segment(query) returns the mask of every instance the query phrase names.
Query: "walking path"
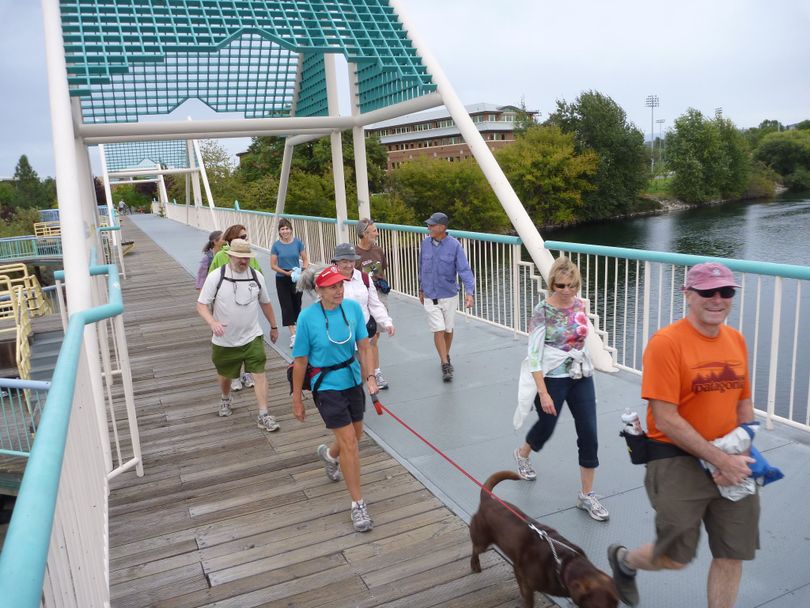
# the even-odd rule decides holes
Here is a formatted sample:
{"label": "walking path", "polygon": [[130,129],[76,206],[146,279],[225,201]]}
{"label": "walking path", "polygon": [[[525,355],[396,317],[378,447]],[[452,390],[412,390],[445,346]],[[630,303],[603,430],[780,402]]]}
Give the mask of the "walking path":
{"label": "walking path", "polygon": [[[349,516],[350,500],[343,484],[329,481],[314,450],[331,436],[309,401],[307,423],[301,424],[292,417],[285,373],[286,361],[274,350],[268,361],[270,408],[283,427],[271,435],[256,428],[256,403],[251,389],[235,394],[233,416],[220,419],[216,414],[219,395],[210,358],[210,332],[194,311],[196,293],[190,275],[126,218],[123,223],[125,238],[136,240],[136,250],[126,258],[128,279],[124,282],[125,320],[146,475],[139,479],[132,471],[114,478],[110,498],[110,579],[113,608],[159,606],[164,608],[281,606],[376,607],[452,606],[486,608],[514,606],[520,596],[508,563],[494,552],[487,553],[482,574],[470,573],[470,541],[466,525],[393,458],[368,437],[360,443],[364,493],[376,524],[372,533],[354,533]],[[196,234],[187,251],[200,251]]]}
{"label": "walking path", "polygon": [[[514,339],[511,333],[476,321],[459,320],[453,345],[454,383],[442,383],[438,361],[422,311],[414,299],[391,294],[389,305],[398,335],[380,339],[382,368],[392,387],[380,394],[385,405],[480,481],[495,471],[514,468],[512,452],[528,428],[515,432],[511,425],[519,363],[525,355],[526,338]],[[628,373],[598,374],[596,378],[601,462],[594,487],[611,513],[610,522],[598,523],[574,507],[579,481],[573,420],[564,410],[554,438],[535,462],[538,482],[505,482],[498,486],[498,494],[584,548],[595,565],[608,571],[605,549],[611,542],[620,541],[631,546],[653,539],[653,515],[643,487],[644,468],[631,465],[623,442],[618,436],[621,413],[626,406],[644,412],[637,376]],[[756,442],[773,464],[780,466],[788,478],[762,492],[761,549],[755,562],[745,565],[738,607],[791,607],[810,604],[810,569],[806,568],[810,547],[810,521],[803,508],[810,490],[810,436],[781,426],[773,432],[762,431]],[[479,492],[475,485],[392,418],[371,413],[366,418],[369,434],[455,513],[467,522],[478,506]],[[705,578],[711,556],[704,537],[696,561],[685,571],[639,575],[639,587],[643,605],[667,607],[705,606]],[[133,222],[190,273],[194,275],[207,234],[193,228],[151,215],[132,215],[124,223]],[[273,411],[283,411],[289,401],[276,373],[271,370],[271,391],[275,396]],[[200,327],[191,311],[182,317],[183,328],[177,327],[178,337],[184,343],[191,326]],[[283,420],[280,436],[301,431],[295,419]],[[277,351],[289,357],[288,338],[283,327]],[[198,398],[216,391],[198,379]],[[185,286],[188,276],[173,276],[175,283]],[[515,585],[510,570],[505,570],[505,583]],[[260,263],[267,269],[267,255],[259,254]],[[317,439],[309,440],[308,449],[317,444]],[[210,404],[200,403],[200,413]],[[379,511],[372,501],[372,514]]]}

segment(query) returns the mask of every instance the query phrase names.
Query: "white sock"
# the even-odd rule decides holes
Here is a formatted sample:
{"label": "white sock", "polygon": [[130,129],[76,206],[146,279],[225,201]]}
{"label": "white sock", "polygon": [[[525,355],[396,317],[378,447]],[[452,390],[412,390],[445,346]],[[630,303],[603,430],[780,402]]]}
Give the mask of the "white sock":
{"label": "white sock", "polygon": [[330,452],[330,448],[328,447],[327,446],[326,456],[327,460],[333,463],[337,463],[339,462],[337,458],[333,457]]}
{"label": "white sock", "polygon": [[359,505],[364,504],[364,500],[362,499],[358,500],[360,501],[352,501],[352,508],[354,508],[358,506]]}
{"label": "white sock", "polygon": [[376,368],[374,371],[375,374],[380,374],[381,372],[381,368]]}

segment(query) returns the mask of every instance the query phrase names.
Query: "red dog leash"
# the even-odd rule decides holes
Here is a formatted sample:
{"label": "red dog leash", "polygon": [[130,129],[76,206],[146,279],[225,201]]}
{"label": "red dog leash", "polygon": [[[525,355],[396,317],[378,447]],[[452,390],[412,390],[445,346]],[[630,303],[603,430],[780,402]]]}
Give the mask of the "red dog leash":
{"label": "red dog leash", "polygon": [[450,458],[423,436],[381,403],[377,394],[372,394],[371,398],[377,414],[381,415],[385,412],[429,447],[491,497],[524,523],[544,540],[548,543],[558,568],[558,577],[562,563],[554,546],[556,544],[576,554],[580,554],[577,550],[562,542],[549,536],[547,532],[539,529],[524,515],[502,500],[464,469]]}

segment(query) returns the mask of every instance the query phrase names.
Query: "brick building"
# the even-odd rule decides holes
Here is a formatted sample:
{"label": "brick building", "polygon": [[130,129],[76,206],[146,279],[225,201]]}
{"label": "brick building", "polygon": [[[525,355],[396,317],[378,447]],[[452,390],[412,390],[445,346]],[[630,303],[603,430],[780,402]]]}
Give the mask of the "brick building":
{"label": "brick building", "polygon": [[[388,152],[388,170],[398,167],[402,163],[419,157],[440,158],[452,162],[469,158],[471,154],[458,129],[446,109],[442,108],[413,114],[375,124],[366,128],[366,136],[376,135]],[[465,107],[489,147],[494,151],[514,141],[514,128],[521,109],[510,105],[502,106],[486,103],[477,103]],[[533,121],[539,112],[528,111],[529,115]]]}

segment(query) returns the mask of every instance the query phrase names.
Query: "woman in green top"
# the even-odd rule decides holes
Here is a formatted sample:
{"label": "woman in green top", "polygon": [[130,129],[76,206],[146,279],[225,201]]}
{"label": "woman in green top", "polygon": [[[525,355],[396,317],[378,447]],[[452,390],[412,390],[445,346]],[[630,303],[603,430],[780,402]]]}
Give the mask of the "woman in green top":
{"label": "woman in green top", "polygon": [[[229,259],[227,253],[230,243],[233,239],[238,238],[249,241],[248,237],[246,227],[242,225],[232,225],[226,229],[221,238],[225,243],[213,258],[209,267],[209,273],[214,270],[226,265]],[[249,266],[260,272],[262,271],[256,257],[250,259]]]}
{"label": "woman in green top", "polygon": [[[223,244],[220,249],[214,256],[209,267],[209,273],[220,268],[228,264],[229,257],[227,253],[232,240],[237,238],[245,240],[248,240],[248,234],[245,226],[236,224],[228,227],[222,235]],[[240,378],[233,379],[231,383],[231,391],[240,391],[243,387],[250,388],[254,386],[254,381],[251,374],[247,372],[243,372]],[[249,262],[249,266],[260,272],[261,268],[256,258],[252,257]]]}

